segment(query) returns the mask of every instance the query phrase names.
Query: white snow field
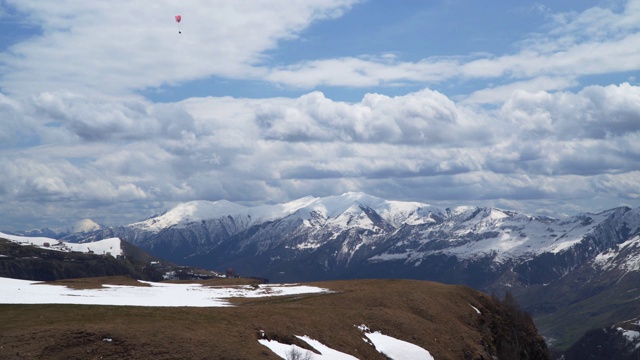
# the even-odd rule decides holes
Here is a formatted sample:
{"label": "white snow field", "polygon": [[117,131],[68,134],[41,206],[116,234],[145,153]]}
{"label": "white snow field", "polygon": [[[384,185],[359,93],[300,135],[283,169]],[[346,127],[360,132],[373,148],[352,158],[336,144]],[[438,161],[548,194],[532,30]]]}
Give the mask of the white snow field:
{"label": "white snow field", "polygon": [[312,286],[292,285],[263,284],[255,288],[251,286],[217,287],[204,286],[200,284],[183,284],[159,283],[140,281],[142,286],[105,285],[99,289],[72,289],[65,286],[44,284],[43,282],[5,278],[0,277],[0,304],[71,304],[168,307],[213,307],[232,306],[226,299],[238,297],[254,298],[259,297],[293,295],[329,292],[329,290]]}

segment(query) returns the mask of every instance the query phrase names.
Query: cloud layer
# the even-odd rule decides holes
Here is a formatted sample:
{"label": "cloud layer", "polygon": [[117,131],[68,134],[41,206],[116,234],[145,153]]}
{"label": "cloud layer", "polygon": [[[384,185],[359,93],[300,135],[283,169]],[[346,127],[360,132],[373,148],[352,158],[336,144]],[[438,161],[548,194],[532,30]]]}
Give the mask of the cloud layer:
{"label": "cloud layer", "polygon": [[[322,196],[358,190],[389,199],[422,201],[441,205],[473,204],[499,206],[522,211],[556,213],[599,210],[624,204],[639,206],[640,195],[640,89],[632,80],[590,85],[587,77],[638,71],[640,0],[625,1],[609,9],[596,7],[580,13],[550,13],[544,32],[526,35],[511,54],[465,54],[455,57],[428,56],[412,62],[390,52],[277,63],[274,53],[283,42],[305,41],[304,32],[320,21],[335,21],[362,4],[354,0],[317,0],[294,4],[289,1],[192,1],[187,4],[164,1],[59,2],[55,5],[35,0],[4,0],[4,16],[22,14],[26,23],[39,32],[6,48],[0,56],[0,168],[4,177],[0,185],[0,229],[64,225],[86,217],[111,225],[136,221],[166,209],[177,202],[198,199],[224,199],[251,204],[286,201],[307,195]],[[301,96],[248,98],[236,97],[200,97],[159,104],[140,95],[144,91],[164,91],[170,86],[211,78],[255,81],[288,88],[303,89]],[[369,90],[358,102],[348,102],[330,98],[317,87],[395,88],[418,83],[420,90],[393,96]],[[442,87],[447,81],[474,83],[469,92],[446,94]],[[172,16],[177,13],[185,13],[180,35]]]}
{"label": "cloud layer", "polygon": [[[28,102],[3,107],[3,119],[29,113],[28,122],[38,124],[33,138],[56,140],[37,146],[18,146],[3,151],[0,166],[5,169],[1,197],[22,204],[39,203],[38,208],[51,204],[73,204],[78,214],[92,211],[97,201],[114,208],[123,204],[161,204],[194,199],[231,199],[248,203],[285,201],[310,194],[327,195],[356,190],[394,199],[410,199],[455,203],[473,202],[509,206],[530,211],[547,201],[568,212],[572,204],[599,202],[600,206],[616,205],[608,200],[637,202],[640,192],[640,87],[624,84],[617,86],[590,86],[579,92],[514,92],[499,109],[484,110],[457,104],[439,92],[426,90],[397,97],[369,94],[359,103],[337,102],[316,91],[297,98],[251,99],[221,98],[190,99],[174,104],[156,104],[141,100],[92,103],[93,98],[50,92]],[[12,132],[10,122],[1,129],[4,134]],[[122,214],[130,217],[144,214]]]}

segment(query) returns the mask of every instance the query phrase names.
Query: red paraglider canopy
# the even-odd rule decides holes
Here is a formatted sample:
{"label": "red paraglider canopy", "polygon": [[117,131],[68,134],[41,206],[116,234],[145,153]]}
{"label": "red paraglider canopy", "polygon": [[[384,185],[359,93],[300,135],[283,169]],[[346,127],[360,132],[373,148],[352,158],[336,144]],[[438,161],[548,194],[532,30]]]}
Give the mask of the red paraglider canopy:
{"label": "red paraglider canopy", "polygon": [[180,16],[182,15],[176,15],[175,17],[175,21],[179,23],[180,23],[182,17]]}

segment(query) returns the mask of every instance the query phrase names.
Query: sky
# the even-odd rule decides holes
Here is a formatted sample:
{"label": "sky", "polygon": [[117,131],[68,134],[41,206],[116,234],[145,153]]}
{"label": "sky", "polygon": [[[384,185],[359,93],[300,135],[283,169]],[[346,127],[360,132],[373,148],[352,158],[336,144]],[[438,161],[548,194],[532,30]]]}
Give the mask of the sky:
{"label": "sky", "polygon": [[281,0],[103,0],[0,0],[0,230],[18,230],[64,226],[87,217],[106,226],[130,224],[191,200],[227,200],[246,205],[281,203],[309,195],[321,197],[356,191],[391,200],[419,201],[438,206],[492,206],[534,215],[562,216],[623,206],[640,207],[640,86],[636,77],[640,66],[640,0],[552,0],[530,1],[492,0],[311,0],[296,2]]}

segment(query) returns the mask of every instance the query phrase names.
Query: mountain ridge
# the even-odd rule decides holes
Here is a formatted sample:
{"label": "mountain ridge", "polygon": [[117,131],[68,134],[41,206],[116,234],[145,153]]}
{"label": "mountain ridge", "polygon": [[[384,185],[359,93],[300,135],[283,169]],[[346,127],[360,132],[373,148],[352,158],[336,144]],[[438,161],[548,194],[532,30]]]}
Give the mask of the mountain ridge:
{"label": "mountain ridge", "polygon": [[[586,213],[563,219],[532,216],[498,208],[462,206],[442,209],[425,203],[389,201],[361,193],[346,193],[342,195],[322,198],[305,197],[289,203],[248,207],[227,202],[191,202],[186,205],[216,205],[214,217],[204,215],[176,217],[176,213],[185,214],[184,210],[166,213],[128,226],[103,229],[85,234],[80,240],[85,241],[114,236],[119,236],[157,255],[179,263],[197,261],[199,266],[211,265],[243,267],[240,261],[223,261],[229,259],[270,253],[275,254],[270,261],[257,261],[261,264],[244,270],[252,272],[278,265],[278,259],[306,257],[312,253],[325,254],[326,271],[334,271],[336,267],[329,266],[332,261],[344,269],[358,258],[365,264],[401,262],[408,267],[419,267],[427,258],[442,256],[460,261],[471,262],[489,259],[490,265],[495,268],[503,267],[509,262],[526,262],[536,258],[561,258],[581,243],[596,240],[592,247],[566,267],[576,266],[627,240],[629,235],[640,233],[640,210],[621,207],[597,213]],[[602,223],[618,222],[609,226],[616,229],[611,231],[602,230]],[[557,269],[548,276],[561,276],[566,269]],[[181,204],[173,209],[181,209],[185,205]],[[231,211],[223,211],[228,206]],[[190,214],[199,212],[193,209]]]}
{"label": "mountain ridge", "polygon": [[[182,203],[160,215],[124,226],[104,228],[63,235],[62,239],[78,242],[93,241],[110,237],[120,237],[134,244],[153,248],[154,244],[170,233],[191,233],[173,241],[178,243],[182,241],[195,246],[184,258],[200,255],[232,237],[242,234],[245,241],[250,232],[268,232],[272,234],[276,228],[288,237],[298,237],[286,247],[304,250],[315,249],[351,232],[362,239],[351,249],[357,251],[369,244],[378,243],[383,248],[381,238],[391,238],[384,251],[378,251],[367,259],[371,262],[404,260],[407,264],[419,264],[425,256],[438,255],[454,256],[459,259],[471,260],[481,257],[490,257],[498,264],[511,259],[536,256],[543,253],[557,254],[573,247],[588,237],[604,237],[595,233],[602,222],[618,213],[634,213],[628,220],[617,215],[618,223],[613,225],[623,238],[597,245],[598,254],[629,239],[629,235],[640,233],[640,209],[633,210],[625,206],[596,213],[586,213],[563,219],[531,216],[497,208],[462,206],[442,209],[428,204],[416,202],[389,201],[362,193],[351,193],[321,198],[308,196],[287,203],[249,207],[223,200],[213,202],[200,200]],[[278,246],[278,241],[267,242],[268,236],[257,241],[263,246]],[[199,239],[193,244],[188,243],[191,236]],[[176,256],[171,260],[182,260]]]}

